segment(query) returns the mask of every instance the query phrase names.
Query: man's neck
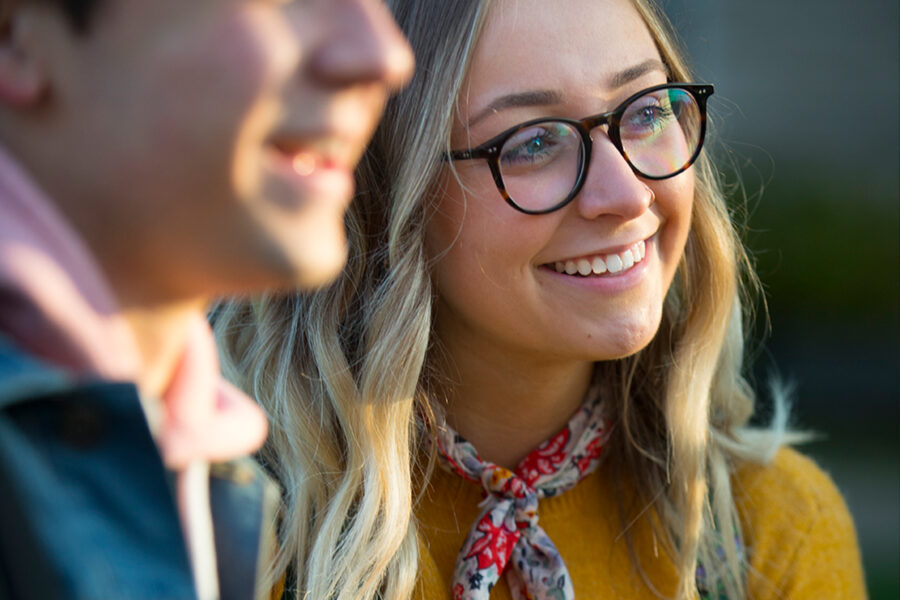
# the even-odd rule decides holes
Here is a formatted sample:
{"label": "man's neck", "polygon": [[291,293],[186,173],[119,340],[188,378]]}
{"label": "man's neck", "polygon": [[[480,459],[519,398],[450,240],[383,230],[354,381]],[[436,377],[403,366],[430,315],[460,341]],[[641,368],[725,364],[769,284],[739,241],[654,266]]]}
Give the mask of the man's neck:
{"label": "man's neck", "polygon": [[122,311],[133,332],[142,358],[142,368],[137,383],[142,395],[156,398],[160,398],[172,379],[185,345],[191,322],[204,312],[205,301],[195,299],[153,306],[133,306]]}

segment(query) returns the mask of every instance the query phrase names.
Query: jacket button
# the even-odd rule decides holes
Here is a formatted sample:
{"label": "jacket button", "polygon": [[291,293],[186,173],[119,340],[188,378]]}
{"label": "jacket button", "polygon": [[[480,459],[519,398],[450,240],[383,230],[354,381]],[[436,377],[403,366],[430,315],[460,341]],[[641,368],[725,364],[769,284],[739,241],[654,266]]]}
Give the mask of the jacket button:
{"label": "jacket button", "polygon": [[105,430],[105,421],[102,411],[97,408],[73,403],[64,409],[60,419],[59,435],[64,442],[78,449],[87,449],[99,443]]}

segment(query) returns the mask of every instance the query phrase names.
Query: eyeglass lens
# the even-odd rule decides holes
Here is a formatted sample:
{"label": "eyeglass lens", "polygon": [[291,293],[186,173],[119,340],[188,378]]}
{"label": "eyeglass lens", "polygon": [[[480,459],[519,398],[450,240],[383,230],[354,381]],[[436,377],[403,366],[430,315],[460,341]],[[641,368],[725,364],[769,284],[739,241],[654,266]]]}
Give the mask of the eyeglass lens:
{"label": "eyeglass lens", "polygon": [[[499,155],[500,174],[507,192],[514,203],[527,210],[543,210],[555,206],[566,199],[577,185],[586,152],[581,134],[575,125],[561,121],[549,120],[523,128],[511,135],[502,146]],[[663,178],[681,171],[692,160],[701,141],[702,118],[700,108],[691,92],[678,88],[668,88],[649,92],[635,99],[626,106],[618,123],[619,137],[625,159],[638,174],[650,178]]]}

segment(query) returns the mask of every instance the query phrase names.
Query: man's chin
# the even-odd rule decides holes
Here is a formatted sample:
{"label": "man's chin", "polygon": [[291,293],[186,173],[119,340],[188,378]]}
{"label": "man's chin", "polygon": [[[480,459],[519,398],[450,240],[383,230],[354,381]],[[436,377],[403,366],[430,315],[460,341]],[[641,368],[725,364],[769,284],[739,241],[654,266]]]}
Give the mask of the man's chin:
{"label": "man's chin", "polygon": [[337,279],[345,265],[347,256],[346,248],[344,244],[328,249],[320,246],[313,250],[307,248],[308,251],[302,254],[295,263],[293,284],[304,291],[312,290],[326,286],[332,283]]}
{"label": "man's chin", "polygon": [[[255,250],[256,276],[263,289],[276,289],[288,292],[313,290],[330,284],[338,277],[346,262],[347,256],[346,238],[342,214],[324,214],[321,218],[308,218],[302,223],[292,223],[286,220],[278,220],[258,229]],[[307,215],[317,217],[321,215]]]}

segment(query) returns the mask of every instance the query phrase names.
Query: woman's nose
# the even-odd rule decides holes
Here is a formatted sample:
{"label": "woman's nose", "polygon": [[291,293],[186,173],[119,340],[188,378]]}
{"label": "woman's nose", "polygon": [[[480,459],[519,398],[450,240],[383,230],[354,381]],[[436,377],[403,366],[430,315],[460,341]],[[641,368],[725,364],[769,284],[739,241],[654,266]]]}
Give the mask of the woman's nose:
{"label": "woman's nose", "polygon": [[342,86],[364,83],[381,83],[394,92],[408,82],[413,72],[414,60],[410,46],[385,5],[375,0],[329,0],[323,9],[329,13],[329,20],[321,34],[321,43],[312,58],[311,65],[316,75],[331,85]]}
{"label": "woman's nose", "polygon": [[606,215],[617,216],[627,220],[637,218],[648,209],[653,200],[653,191],[635,173],[623,156],[605,133],[598,130],[592,133],[593,147],[584,185],[575,201],[578,212],[583,218],[592,219]]}

